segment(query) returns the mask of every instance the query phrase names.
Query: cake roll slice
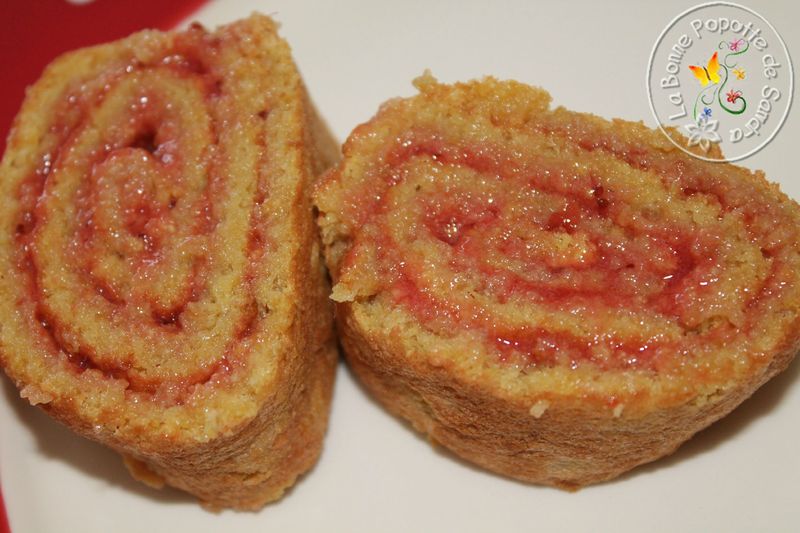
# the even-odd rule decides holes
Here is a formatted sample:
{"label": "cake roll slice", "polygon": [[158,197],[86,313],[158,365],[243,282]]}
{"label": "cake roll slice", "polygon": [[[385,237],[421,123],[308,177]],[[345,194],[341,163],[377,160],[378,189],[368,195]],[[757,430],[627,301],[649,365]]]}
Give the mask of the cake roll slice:
{"label": "cake roll slice", "polygon": [[152,484],[166,483],[194,494],[209,508],[256,509],[282,495],[318,458],[326,426],[336,358],[329,292],[312,212],[310,185],[337,153],[312,110],[287,44],[278,35],[273,20],[255,15],[210,32],[197,25],[176,33],[145,31],[116,42],[76,51],[56,59],[29,90],[9,138],[0,173],[0,362],[23,397],[82,435],[121,452],[134,476]]}
{"label": "cake roll slice", "polygon": [[550,106],[550,96],[542,89],[490,79],[444,86],[428,75],[417,80],[418,96],[386,102],[373,119],[355,129],[344,146],[344,160],[320,181],[315,193],[327,262],[332,273],[340,338],[352,370],[384,406],[457,455],[487,469],[523,481],[571,489],[610,479],[636,466],[669,454],[695,433],[728,413],[792,361],[800,343],[800,208],[760,174],[727,164],[710,164],[681,152],[661,133],[632,122],[607,120]]}

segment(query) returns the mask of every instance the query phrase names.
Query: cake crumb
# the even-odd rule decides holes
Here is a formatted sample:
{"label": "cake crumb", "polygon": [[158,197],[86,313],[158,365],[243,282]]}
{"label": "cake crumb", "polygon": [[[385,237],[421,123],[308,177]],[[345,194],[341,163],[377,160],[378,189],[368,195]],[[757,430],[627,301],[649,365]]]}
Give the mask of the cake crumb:
{"label": "cake crumb", "polygon": [[32,385],[27,385],[21,389],[20,396],[28,401],[32,405],[46,404],[49,403],[53,400],[53,396]]}
{"label": "cake crumb", "polygon": [[151,487],[157,489],[161,489],[165,486],[165,481],[163,477],[154,471],[144,462],[128,455],[123,455],[123,462],[130,473],[134,478]]}
{"label": "cake crumb", "polygon": [[539,418],[546,412],[550,405],[549,401],[545,400],[540,400],[531,406],[529,411],[530,415],[537,419]]}

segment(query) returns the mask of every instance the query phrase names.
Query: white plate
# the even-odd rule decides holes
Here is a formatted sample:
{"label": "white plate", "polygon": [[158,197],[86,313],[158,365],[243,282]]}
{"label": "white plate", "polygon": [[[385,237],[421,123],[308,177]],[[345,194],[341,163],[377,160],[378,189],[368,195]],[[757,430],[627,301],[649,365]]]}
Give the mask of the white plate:
{"label": "white plate", "polygon": [[[437,450],[378,407],[355,383],[345,368],[340,368],[325,451],[318,466],[283,500],[254,514],[229,512],[213,515],[176,490],[154,491],[131,480],[115,453],[78,437],[21,400],[6,378],[0,381],[0,473],[13,533],[48,531],[114,532],[129,531],[401,531],[660,531],[796,531],[800,520],[800,423],[800,360],[786,372],[765,386],[735,412],[683,446],[674,456],[638,469],[616,481],[573,493],[524,485],[477,470]],[[386,98],[414,93],[409,81],[427,68],[447,82],[492,74],[543,86],[552,93],[557,104],[610,117],[642,120],[654,127],[646,97],[645,71],[651,47],[664,26],[691,3],[551,2],[541,6],[526,2],[441,2],[410,0],[393,3],[341,0],[335,2],[221,1],[208,5],[195,17],[209,26],[224,23],[257,10],[274,15],[281,23],[313,98],[341,140],[357,125],[369,118]],[[796,154],[800,141],[800,121],[793,113],[772,143],[742,164],[762,169],[790,195],[800,199]],[[796,1],[753,6],[779,29],[792,52],[794,25],[800,18]]]}

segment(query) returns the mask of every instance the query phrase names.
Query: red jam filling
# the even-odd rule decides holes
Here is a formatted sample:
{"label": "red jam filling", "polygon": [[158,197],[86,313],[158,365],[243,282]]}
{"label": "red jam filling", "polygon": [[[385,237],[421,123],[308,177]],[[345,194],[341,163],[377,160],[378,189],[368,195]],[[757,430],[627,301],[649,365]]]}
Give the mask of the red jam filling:
{"label": "red jam filling", "polygon": [[[96,368],[110,377],[128,381],[128,391],[151,393],[161,390],[181,390],[184,397],[193,386],[224,377],[235,363],[234,347],[252,333],[258,306],[245,313],[227,349],[212,361],[173,378],[148,377],[139,372],[131,372],[132,361],[121,354],[97,354],[91,346],[76,342],[63,321],[68,319],[51,310],[40,284],[45,255],[62,252],[81,279],[81,291],[89,287],[111,305],[111,315],[124,316],[133,336],[144,327],[169,335],[181,335],[186,307],[202,296],[209,272],[206,254],[219,220],[214,205],[226,193],[224,176],[217,171],[214,157],[228,157],[206,148],[196,160],[185,159],[187,131],[203,127],[182,117],[169,93],[161,92],[158,85],[148,85],[143,75],[154,72],[183,81],[201,93],[207,107],[213,108],[223,89],[216,39],[195,27],[177,38],[173,48],[165,51],[161,59],[145,65],[135,61],[104,73],[102,79],[69,89],[56,112],[40,167],[19,185],[19,212],[16,230],[19,269],[27,281],[28,302],[22,302],[49,351],[64,354],[76,372]],[[102,139],[83,159],[75,161],[76,144],[91,125],[92,118],[119,86],[140,75],[141,90],[131,92],[129,100],[117,110],[112,125],[101,130]],[[66,202],[76,221],[76,231],[66,239],[65,250],[46,249],[40,241],[44,225],[60,202]],[[259,176],[257,205],[253,207],[247,248],[250,260],[245,278],[248,284],[254,280],[267,244],[257,206],[266,198],[266,184]],[[78,166],[84,172],[72,199],[60,198],[55,192],[58,180]],[[210,144],[217,142],[217,112],[212,112],[210,130],[199,132]],[[191,181],[186,174],[204,172],[202,179]]]}
{"label": "red jam filling", "polygon": [[[401,249],[408,244],[397,242],[387,213],[407,207],[392,204],[390,189],[414,178],[419,193],[411,200],[421,206],[417,240],[443,243],[448,249],[439,247],[422,262],[436,262],[447,275],[463,273],[483,281],[475,290],[499,303],[533,303],[552,312],[593,309],[652,313],[677,323],[690,337],[704,328],[695,305],[713,294],[721,271],[726,238],[721,225],[705,227],[663,219],[658,212],[632,211],[610,180],[604,180],[590,168],[577,169],[567,160],[512,153],[487,143],[480,145],[446,140],[444,135],[413,130],[393,143],[345,207],[345,217],[352,220],[357,233],[354,246],[342,262],[342,273],[355,264],[361,244],[377,248],[380,277],[391,280],[387,293],[436,333],[446,335],[459,327],[481,332],[503,361],[521,357],[529,365],[580,364],[589,361],[606,368],[648,368],[656,370],[693,351],[690,341],[627,334],[579,335],[532,326],[510,328],[490,307],[468,298],[453,298],[455,293],[432,287],[423,267]],[[747,202],[733,187],[703,172],[702,168],[677,156],[658,159],[642,149],[589,132],[584,139],[577,128],[566,130],[546,125],[540,129],[586,151],[603,151],[637,169],[656,172],[667,195],[667,187],[676,180],[684,186],[678,200],[697,194],[709,195],[707,203],[717,207],[721,216],[737,208],[750,221],[764,214],[757,202]],[[432,166],[429,182],[449,172],[471,172],[473,186],[431,190],[411,166],[417,159]],[[705,342],[726,342],[735,333],[732,324],[726,323],[711,332],[702,331]],[[768,277],[749,294],[746,306],[754,306],[773,283],[774,261]],[[747,227],[748,239],[763,240],[757,228]]]}

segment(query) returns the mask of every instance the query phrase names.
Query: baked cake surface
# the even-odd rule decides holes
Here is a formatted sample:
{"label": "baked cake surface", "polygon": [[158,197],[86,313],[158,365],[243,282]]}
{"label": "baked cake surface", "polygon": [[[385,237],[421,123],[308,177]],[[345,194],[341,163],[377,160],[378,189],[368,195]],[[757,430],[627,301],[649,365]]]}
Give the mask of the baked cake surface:
{"label": "baked cake surface", "polygon": [[550,108],[550,96],[542,89],[492,79],[444,86],[428,75],[416,80],[419,96],[388,101],[373,119],[355,129],[344,146],[344,160],[319,183],[315,196],[328,264],[332,274],[340,335],[349,364],[371,392],[388,408],[455,453],[486,468],[525,481],[572,488],[609,479],[637,465],[670,453],[696,432],[726,414],[792,361],[800,340],[798,267],[800,208],[760,174],[728,164],[711,164],[684,154],[660,133],[635,123]]}
{"label": "baked cake surface", "polygon": [[312,180],[331,162],[335,150],[311,108],[288,46],[269,17],[255,15],[210,33],[197,24],[180,33],[145,31],[116,42],[68,53],[54,61],[30,89],[10,135],[0,173],[0,362],[23,396],[81,434],[110,446],[124,455],[133,474],[151,484],[167,483],[195,494],[206,506],[255,509],[276,498],[317,460],[326,426],[336,358],[328,293],[308,192]]}

